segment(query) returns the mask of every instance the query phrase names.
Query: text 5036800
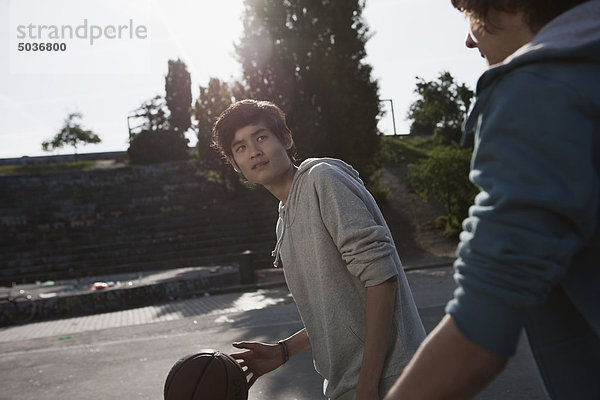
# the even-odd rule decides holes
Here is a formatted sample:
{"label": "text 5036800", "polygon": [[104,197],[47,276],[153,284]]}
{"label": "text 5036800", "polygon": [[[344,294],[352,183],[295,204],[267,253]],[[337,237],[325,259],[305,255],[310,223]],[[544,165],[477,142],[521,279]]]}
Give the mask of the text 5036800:
{"label": "text 5036800", "polygon": [[59,43],[57,42],[53,43],[47,42],[49,43],[41,43],[35,42],[31,43],[27,42],[19,42],[18,45],[18,51],[50,52],[54,51],[56,52],[60,51],[65,52],[67,47],[65,42]]}

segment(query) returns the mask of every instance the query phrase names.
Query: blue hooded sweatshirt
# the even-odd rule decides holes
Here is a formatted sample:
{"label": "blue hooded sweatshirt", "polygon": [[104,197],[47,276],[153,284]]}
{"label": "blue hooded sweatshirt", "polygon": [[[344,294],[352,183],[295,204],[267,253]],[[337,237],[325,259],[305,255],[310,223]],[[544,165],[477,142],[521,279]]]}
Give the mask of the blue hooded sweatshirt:
{"label": "blue hooded sweatshirt", "polygon": [[481,189],[464,223],[455,268],[455,277],[459,286],[447,308],[461,333],[472,342],[496,354],[510,356],[514,354],[521,331],[525,328],[542,377],[551,398],[600,399],[600,1],[588,1],[564,13],[546,25],[533,40],[500,64],[491,67],[479,80],[476,91],[477,100],[465,125],[465,134],[474,134],[475,143],[470,180]]}

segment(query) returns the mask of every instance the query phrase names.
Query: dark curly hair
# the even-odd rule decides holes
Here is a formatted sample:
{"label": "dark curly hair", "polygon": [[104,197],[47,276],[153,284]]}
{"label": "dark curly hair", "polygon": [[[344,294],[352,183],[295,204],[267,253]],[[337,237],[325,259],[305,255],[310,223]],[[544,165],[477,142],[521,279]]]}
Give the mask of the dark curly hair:
{"label": "dark curly hair", "polygon": [[[275,134],[281,143],[286,143],[289,137],[291,137],[291,132],[286,123],[285,114],[279,107],[272,103],[267,101],[259,101],[251,99],[246,99],[234,103],[221,113],[214,126],[212,132],[213,140],[212,147],[219,151],[224,158],[233,157],[231,146],[235,133],[240,129],[246,126],[257,124],[261,122],[265,124],[269,130]],[[296,150],[294,145],[286,151],[291,160],[294,160]]]}
{"label": "dark curly hair", "polygon": [[533,32],[537,32],[546,24],[559,15],[572,8],[589,0],[451,0],[454,7],[460,10],[471,13],[486,25],[490,23],[487,18],[490,10],[502,11],[510,13],[523,12],[527,25]]}

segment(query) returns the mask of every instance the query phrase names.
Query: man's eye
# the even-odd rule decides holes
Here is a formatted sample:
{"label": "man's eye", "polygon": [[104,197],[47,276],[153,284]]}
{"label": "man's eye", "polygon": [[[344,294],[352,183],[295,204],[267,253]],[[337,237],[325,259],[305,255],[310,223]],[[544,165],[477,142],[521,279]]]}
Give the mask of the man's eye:
{"label": "man's eye", "polygon": [[265,140],[267,138],[266,135],[261,135],[263,136],[259,136],[257,139],[257,141],[260,141],[258,142]]}

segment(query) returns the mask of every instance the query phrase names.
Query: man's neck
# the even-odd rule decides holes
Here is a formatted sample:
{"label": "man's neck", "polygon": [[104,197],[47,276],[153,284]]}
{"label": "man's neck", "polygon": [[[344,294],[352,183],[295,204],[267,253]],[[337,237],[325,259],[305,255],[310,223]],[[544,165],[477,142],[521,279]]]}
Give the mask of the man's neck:
{"label": "man's neck", "polygon": [[287,202],[293,179],[298,168],[291,163],[289,168],[281,177],[278,181],[268,185],[265,185],[265,188],[271,192],[274,196],[282,202],[285,203]]}

